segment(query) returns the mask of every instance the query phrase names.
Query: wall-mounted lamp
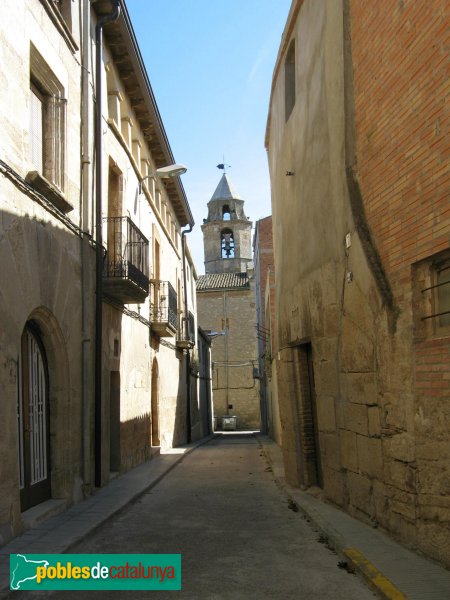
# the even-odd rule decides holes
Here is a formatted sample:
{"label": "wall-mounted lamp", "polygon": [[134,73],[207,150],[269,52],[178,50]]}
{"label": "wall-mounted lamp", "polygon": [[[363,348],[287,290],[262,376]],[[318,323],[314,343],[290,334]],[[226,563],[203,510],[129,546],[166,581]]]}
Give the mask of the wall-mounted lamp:
{"label": "wall-mounted lamp", "polygon": [[207,334],[209,338],[214,338],[220,336],[225,336],[227,332],[223,331],[218,332],[214,331],[206,331]]}
{"label": "wall-mounted lamp", "polygon": [[187,172],[187,167],[181,164],[172,164],[162,167],[158,168],[153,174],[147,176],[140,180],[139,185],[139,194],[143,193],[142,192],[142,185],[145,180],[154,177],[155,175],[163,179],[172,178],[183,174]]}

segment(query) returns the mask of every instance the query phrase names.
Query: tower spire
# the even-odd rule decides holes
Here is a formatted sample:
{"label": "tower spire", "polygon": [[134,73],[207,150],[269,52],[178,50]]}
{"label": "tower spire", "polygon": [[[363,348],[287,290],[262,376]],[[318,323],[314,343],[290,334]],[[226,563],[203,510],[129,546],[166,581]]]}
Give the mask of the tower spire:
{"label": "tower spire", "polygon": [[[224,172],[208,204],[208,217],[203,221],[202,230],[204,239],[205,259],[205,274],[222,273],[245,273],[252,262],[251,239],[251,231],[252,223],[246,216],[244,210],[244,201],[234,189],[226,172]],[[218,165],[219,170],[225,171],[227,166],[225,162]]]}

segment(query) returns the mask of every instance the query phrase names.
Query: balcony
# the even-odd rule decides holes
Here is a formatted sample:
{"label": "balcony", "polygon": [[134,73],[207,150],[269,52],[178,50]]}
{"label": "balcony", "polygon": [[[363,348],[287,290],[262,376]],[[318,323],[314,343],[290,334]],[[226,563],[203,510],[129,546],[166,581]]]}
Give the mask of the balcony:
{"label": "balcony", "polygon": [[151,298],[150,315],[152,332],[161,337],[173,337],[177,331],[177,294],[170,282],[166,281],[153,280],[151,283]]}
{"label": "balcony", "polygon": [[182,326],[180,327],[179,336],[177,337],[176,346],[181,349],[192,349],[195,345],[195,319],[193,314],[189,310],[187,322],[183,317],[182,320]]}
{"label": "balcony", "polygon": [[104,261],[103,270],[103,287],[104,293],[123,304],[129,303],[143,303],[149,294],[148,259],[148,241],[142,233],[136,226],[129,217],[110,217],[103,219],[107,224],[107,250]]}

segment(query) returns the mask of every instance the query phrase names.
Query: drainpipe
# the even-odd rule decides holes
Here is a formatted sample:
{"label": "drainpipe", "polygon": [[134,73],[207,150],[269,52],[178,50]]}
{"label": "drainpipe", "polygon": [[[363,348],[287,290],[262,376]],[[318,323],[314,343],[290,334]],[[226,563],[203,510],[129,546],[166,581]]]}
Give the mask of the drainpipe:
{"label": "drainpipe", "polygon": [[95,151],[96,163],[95,174],[96,196],[96,305],[95,309],[96,327],[95,354],[95,487],[101,487],[101,481],[102,426],[102,308],[103,286],[103,257],[102,220],[102,71],[102,54],[103,29],[104,25],[117,19],[120,13],[119,0],[113,0],[113,13],[102,18],[97,22],[95,34],[96,42],[96,78],[95,82],[96,104],[95,131]]}
{"label": "drainpipe", "polygon": [[223,295],[223,311],[224,319],[225,341],[224,355],[226,374],[226,388],[225,392],[226,396],[226,414],[228,415],[230,414],[229,409],[229,371],[228,358],[229,354],[228,349],[228,324],[227,301],[227,294],[224,290]]}
{"label": "drainpipe", "polygon": [[91,313],[90,274],[89,261],[90,257],[89,230],[89,170],[91,162],[89,147],[89,108],[90,104],[89,89],[89,81],[90,71],[89,66],[90,44],[90,0],[83,0],[81,20],[82,24],[82,40],[81,99],[81,200],[80,205],[81,209],[80,220],[83,235],[81,241],[81,296],[82,318],[82,413],[83,435],[83,469],[82,474],[85,491],[91,483],[91,441],[90,396],[92,387],[90,384],[91,362],[90,358],[91,348],[89,317]]}
{"label": "drainpipe", "polygon": [[[185,331],[186,339],[189,340],[188,300],[186,270],[186,240],[185,236],[192,231],[193,225],[189,224],[188,228],[182,231],[182,252],[183,274],[184,296]],[[187,413],[186,417],[187,435],[187,443],[191,443],[191,400],[190,377],[191,365],[189,348],[186,357],[186,391]]]}

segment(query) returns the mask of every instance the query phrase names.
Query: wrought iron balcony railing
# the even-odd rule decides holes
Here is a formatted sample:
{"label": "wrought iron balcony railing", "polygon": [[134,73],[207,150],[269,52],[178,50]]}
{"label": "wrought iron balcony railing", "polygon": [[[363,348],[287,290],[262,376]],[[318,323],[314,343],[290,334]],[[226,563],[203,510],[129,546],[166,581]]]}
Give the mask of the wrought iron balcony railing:
{"label": "wrought iron balcony railing", "polygon": [[109,217],[104,219],[107,224],[107,251],[105,256],[103,273],[104,279],[103,285],[105,293],[124,303],[142,303],[149,294],[149,277],[148,240],[129,217]]}
{"label": "wrought iron balcony railing", "polygon": [[186,349],[193,348],[195,344],[195,319],[193,314],[189,310],[187,322],[183,315],[181,319],[181,325],[179,329],[177,340],[177,345],[179,348]]}
{"label": "wrought iron balcony railing", "polygon": [[151,283],[151,298],[150,317],[152,325],[152,330],[161,337],[172,337],[177,332],[177,294],[170,282],[166,281],[153,280]]}

